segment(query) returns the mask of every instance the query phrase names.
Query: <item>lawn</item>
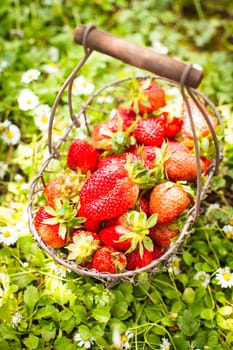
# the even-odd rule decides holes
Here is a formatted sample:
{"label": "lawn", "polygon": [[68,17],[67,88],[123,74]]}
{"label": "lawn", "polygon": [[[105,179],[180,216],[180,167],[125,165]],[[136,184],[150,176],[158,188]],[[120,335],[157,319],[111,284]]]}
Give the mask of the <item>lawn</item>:
{"label": "lawn", "polygon": [[[0,200],[0,350],[98,349],[229,350],[233,347],[233,131],[233,6],[231,1],[171,0],[154,1],[98,0],[35,0],[2,0],[0,11]],[[36,243],[28,225],[28,208],[31,185],[52,147],[70,124],[69,96],[63,95],[56,115],[49,130],[49,116],[57,94],[69,75],[84,57],[83,46],[74,43],[75,28],[81,24],[88,25],[93,24],[100,30],[126,39],[135,44],[152,48],[156,51],[187,63],[202,66],[204,76],[197,89],[211,100],[222,119],[222,126],[218,132],[218,139],[225,139],[219,171],[212,179],[208,192],[202,202],[200,213],[187,238],[173,258],[169,262],[167,271],[161,271],[151,277],[146,272],[137,276],[135,283],[125,280],[111,286],[91,277],[84,277],[59,264]],[[142,71],[124,62],[94,51],[79,72],[79,76],[73,86],[74,110],[79,111],[89,96],[95,91],[116,80],[129,77]],[[99,117],[94,114],[90,124],[97,122]],[[81,135],[83,130],[77,130],[77,135]],[[57,169],[54,161],[53,171]]]}

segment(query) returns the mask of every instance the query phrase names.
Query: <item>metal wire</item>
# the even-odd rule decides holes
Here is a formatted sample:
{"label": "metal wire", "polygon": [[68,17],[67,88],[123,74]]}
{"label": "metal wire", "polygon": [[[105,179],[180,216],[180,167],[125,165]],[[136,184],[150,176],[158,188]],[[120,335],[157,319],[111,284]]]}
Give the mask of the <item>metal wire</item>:
{"label": "metal wire", "polygon": [[[190,235],[193,225],[197,219],[202,200],[206,194],[213,176],[217,171],[222,154],[218,142],[216,134],[207,114],[200,103],[200,97],[212,110],[221,125],[221,119],[214,106],[204,95],[194,89],[186,87],[185,83],[192,66],[188,66],[182,75],[180,83],[173,82],[168,79],[156,76],[147,75],[139,76],[135,78],[129,77],[123,78],[107,84],[91,95],[76,114],[73,113],[72,96],[72,87],[74,79],[91,54],[93,52],[87,48],[84,42],[84,57],[69,75],[56,96],[52,109],[49,123],[48,138],[48,147],[50,154],[41,167],[31,184],[28,207],[29,226],[35,240],[40,248],[47,252],[55,261],[82,276],[88,276],[101,281],[108,287],[110,287],[121,281],[128,281],[131,283],[137,283],[137,276],[144,272],[148,272],[148,278],[159,272],[167,270],[171,259],[179,250],[188,236]],[[156,80],[162,80],[166,81],[168,85],[179,87],[188,112],[191,127],[193,135],[198,174],[197,175],[197,184],[195,205],[188,211],[187,220],[180,234],[163,255],[146,266],[137,270],[114,274],[104,273],[81,267],[74,262],[67,260],[66,256],[59,253],[44,243],[34,227],[34,218],[38,205],[38,198],[42,192],[45,185],[44,175],[48,172],[50,163],[55,159],[59,158],[60,154],[59,150],[61,145],[65,143],[70,133],[74,127],[79,127],[79,117],[86,112],[96,98],[108,88],[113,88],[133,79],[144,79],[149,78]],[[209,171],[204,185],[202,185],[202,177],[200,159],[200,151],[197,138],[194,119],[192,113],[188,99],[188,96],[190,96],[204,117],[210,129],[216,152],[216,158]],[[65,131],[63,135],[55,146],[52,141],[52,134],[55,114],[59,103],[66,88],[68,88],[68,94],[69,112],[71,120],[71,124]],[[95,27],[90,25],[84,38],[85,42],[88,33]]]}

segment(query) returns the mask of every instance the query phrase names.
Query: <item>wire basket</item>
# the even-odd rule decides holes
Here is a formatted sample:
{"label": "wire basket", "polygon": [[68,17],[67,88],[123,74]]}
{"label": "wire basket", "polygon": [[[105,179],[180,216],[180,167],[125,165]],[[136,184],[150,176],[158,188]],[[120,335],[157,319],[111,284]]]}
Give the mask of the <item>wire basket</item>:
{"label": "wire basket", "polygon": [[[206,111],[206,107],[216,119],[219,126],[221,123],[221,119],[213,103],[205,96],[195,89],[199,84],[202,78],[202,71],[194,66],[186,64],[172,58],[155,52],[147,48],[140,47],[128,41],[98,30],[93,26],[79,26],[75,29],[74,42],[84,45],[84,57],[64,83],[57,95],[52,108],[49,124],[48,137],[48,145],[49,155],[38,172],[31,184],[28,209],[29,224],[33,237],[38,245],[42,249],[58,263],[81,276],[88,276],[103,282],[109,287],[121,281],[128,281],[135,283],[141,273],[146,272],[148,277],[153,277],[156,273],[167,270],[171,260],[181,249],[185,240],[190,234],[192,226],[197,219],[202,201],[210,187],[211,179],[218,169],[222,156],[222,147],[219,143],[216,131],[209,119],[209,115]],[[86,128],[87,135],[90,134],[91,122],[90,116],[94,115],[96,120],[105,120],[110,112],[109,108],[113,108],[119,105],[130,88],[131,81],[139,81],[149,79],[168,87],[174,87],[178,88],[188,112],[193,136],[193,146],[197,164],[197,177],[195,182],[196,192],[192,207],[187,211],[187,219],[181,231],[159,258],[155,259],[147,265],[136,269],[113,274],[106,272],[100,272],[92,268],[82,266],[67,258],[67,252],[62,249],[54,249],[44,242],[36,230],[34,220],[43,198],[43,191],[50,177],[54,177],[60,167],[60,163],[64,162],[69,145],[76,136],[76,132],[80,127],[82,117]],[[92,94],[82,105],[79,110],[74,112],[74,107],[72,91],[74,79],[91,54],[95,50],[151,73],[144,75],[123,78],[107,84]],[[200,148],[196,133],[195,122],[189,102],[189,98],[191,98],[203,116],[208,125],[212,144],[214,149],[215,155],[204,176],[201,169],[200,158]],[[63,95],[67,91],[70,120],[70,125],[64,132],[61,138],[54,144],[52,139],[54,120],[55,115]],[[113,97],[113,102],[109,105],[97,102],[101,97],[103,102],[107,96]]]}

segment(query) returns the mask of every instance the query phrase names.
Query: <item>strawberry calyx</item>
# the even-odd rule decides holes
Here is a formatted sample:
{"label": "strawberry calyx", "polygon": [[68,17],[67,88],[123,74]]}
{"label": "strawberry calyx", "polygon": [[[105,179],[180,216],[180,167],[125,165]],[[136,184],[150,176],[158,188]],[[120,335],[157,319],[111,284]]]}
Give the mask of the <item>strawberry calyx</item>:
{"label": "strawberry calyx", "polygon": [[50,206],[49,205],[44,207],[45,211],[50,215],[53,217],[43,220],[44,225],[45,224],[52,225],[59,224],[59,236],[63,239],[65,239],[67,232],[72,228],[76,228],[81,227],[82,223],[86,220],[84,217],[77,217],[77,210],[75,206],[70,204],[71,203],[67,200],[63,200],[59,198],[55,198],[57,199],[54,199],[54,207]]}
{"label": "strawberry calyx", "polygon": [[138,184],[139,188],[142,189],[149,189],[154,187],[157,182],[157,178],[153,176],[154,169],[149,169],[145,167],[143,163],[144,163],[143,160],[138,160],[132,163],[131,164],[130,157],[131,156],[127,156],[126,160],[126,164],[124,165],[128,173],[129,178],[135,183]]}
{"label": "strawberry calyx", "polygon": [[143,211],[139,211],[131,210],[122,215],[120,219],[121,224],[126,227],[127,230],[125,234],[120,237],[119,242],[127,240],[131,240],[131,244],[130,248],[125,253],[129,253],[133,251],[137,248],[139,248],[140,256],[143,256],[144,247],[150,251],[154,250],[153,249],[153,243],[150,237],[148,236],[150,232],[150,228],[156,225],[158,215],[156,213],[147,218],[147,215]]}
{"label": "strawberry calyx", "polygon": [[92,256],[95,251],[99,248],[100,242],[97,235],[94,232],[84,231],[81,230],[73,233],[72,242],[65,247],[69,252],[68,256],[68,260],[73,260],[78,264],[80,264],[84,262],[91,261]]}

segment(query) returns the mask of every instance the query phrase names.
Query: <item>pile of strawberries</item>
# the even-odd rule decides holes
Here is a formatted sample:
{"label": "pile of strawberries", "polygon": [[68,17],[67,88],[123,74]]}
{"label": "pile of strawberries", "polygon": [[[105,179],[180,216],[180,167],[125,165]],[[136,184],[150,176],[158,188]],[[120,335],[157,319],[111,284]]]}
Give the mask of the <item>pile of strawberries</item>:
{"label": "pile of strawberries", "polygon": [[[92,126],[91,135],[87,140],[76,139],[69,145],[65,168],[45,185],[43,192],[45,204],[40,206],[34,218],[34,225],[38,234],[47,245],[59,251],[68,260],[76,262],[80,267],[113,274],[136,270],[147,265],[162,256],[179,234],[187,218],[187,212],[195,202],[196,179],[198,170],[194,147],[194,139],[186,104],[184,102],[180,115],[174,115],[165,108],[168,104],[165,88],[151,79],[141,79],[137,84],[135,97],[126,106],[122,103],[116,107],[115,112],[108,120]],[[206,139],[211,145],[211,137],[208,125],[193,101],[188,99],[195,126],[196,133],[199,143]],[[204,177],[208,167],[213,161],[206,156],[207,152],[204,156],[201,154],[199,163]],[[216,120],[206,109],[211,123],[215,129],[217,125]]]}

